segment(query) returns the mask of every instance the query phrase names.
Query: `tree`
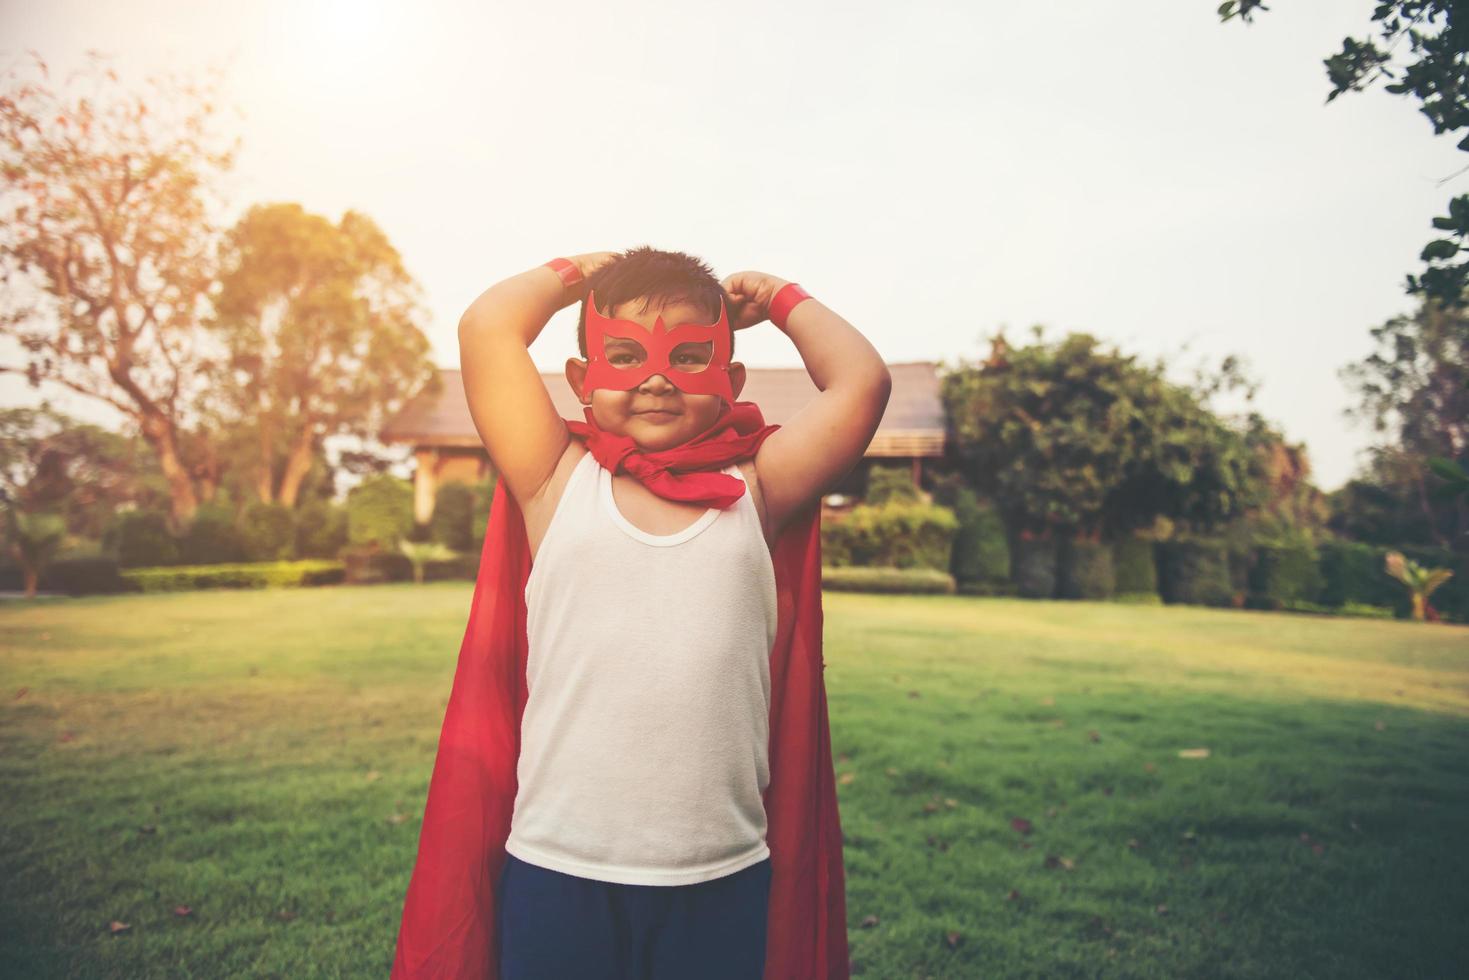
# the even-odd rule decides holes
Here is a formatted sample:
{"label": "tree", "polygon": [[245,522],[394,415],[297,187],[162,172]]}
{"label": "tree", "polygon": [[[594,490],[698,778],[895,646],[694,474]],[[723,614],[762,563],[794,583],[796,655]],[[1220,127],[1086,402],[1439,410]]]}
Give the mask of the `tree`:
{"label": "tree", "polygon": [[[1405,37],[1409,42],[1408,51],[1418,59],[1402,69],[1401,80],[1384,86],[1386,92],[1415,98],[1437,134],[1454,133],[1469,126],[1469,7],[1459,0],[1387,0],[1376,5],[1370,19],[1379,24],[1383,48],[1373,39],[1344,38],[1341,51],[1323,60],[1332,89],[1326,97],[1327,104],[1346,91],[1363,91],[1379,78],[1398,79],[1391,67],[1393,53]],[[1452,264],[1458,254],[1469,249],[1469,195],[1461,195],[1448,201],[1448,215],[1432,218],[1432,227],[1452,233],[1450,238],[1435,239],[1423,248],[1419,257],[1428,265],[1421,277],[1407,276],[1407,291],[1458,309],[1465,305],[1469,274],[1469,261]],[[1237,17],[1249,24],[1255,11],[1269,9],[1259,0],[1227,0],[1217,7],[1222,22]],[[1457,142],[1458,149],[1469,151],[1469,134]]]}
{"label": "tree", "polygon": [[350,210],[335,224],[292,203],[253,206],[228,235],[214,323],[230,353],[218,389],[230,414],[243,419],[256,444],[255,487],[261,501],[294,506],[322,437],[342,432],[369,438],[403,402],[424,387],[438,386],[438,373],[428,357],[430,343],[421,329],[417,287],[383,232],[368,217]]}
{"label": "tree", "polygon": [[169,487],[174,524],[186,525],[201,497],[194,480],[211,472],[204,433],[189,433],[194,405],[208,379],[208,358],[199,324],[214,275],[212,211],[214,179],[233,164],[234,147],[219,148],[207,129],[214,107],[207,89],[171,77],[149,78],[150,94],[127,92],[97,55],[58,92],[50,88],[47,64],[32,54],[39,80],[28,80],[13,68],[0,102],[0,270],[4,296],[0,332],[18,341],[25,363],[0,366],[0,370],[23,373],[34,387],[46,380],[108,403],[133,422],[156,454]]}
{"label": "tree", "polygon": [[[1055,343],[1045,343],[1038,328],[1035,343],[1024,347],[1007,346],[1004,357],[946,372],[941,389],[957,446],[975,488],[995,502],[1012,535],[1043,538],[1067,536],[1091,539],[1151,525],[1160,514],[1194,529],[1213,528],[1255,505],[1261,489],[1256,458],[1243,436],[1213,414],[1204,403],[1210,392],[1167,382],[1162,364],[1143,364],[1086,334],[1072,334]],[[1215,387],[1237,383],[1237,365],[1229,359],[1221,367]]]}
{"label": "tree", "polygon": [[127,504],[148,508],[166,506],[168,491],[160,473],[140,457],[137,441],[72,418],[44,404],[37,408],[0,408],[0,487],[17,509],[28,514],[50,509],[63,518],[68,533],[99,540],[117,511]]}
{"label": "tree", "polygon": [[65,525],[59,516],[49,513],[24,513],[9,505],[5,512],[5,522],[10,554],[22,568],[26,598],[35,598],[40,573],[59,551],[65,536]]}
{"label": "tree", "polygon": [[1378,446],[1368,480],[1402,497],[1421,514],[1428,538],[1441,547],[1469,548],[1469,501],[1432,493],[1431,460],[1435,458],[1453,463],[1469,462],[1469,311],[1453,310],[1430,298],[1412,316],[1396,316],[1372,329],[1373,349],[1366,357],[1341,369],[1343,379],[1358,397],[1360,404],[1345,411],[1348,418],[1368,425],[1386,441]]}

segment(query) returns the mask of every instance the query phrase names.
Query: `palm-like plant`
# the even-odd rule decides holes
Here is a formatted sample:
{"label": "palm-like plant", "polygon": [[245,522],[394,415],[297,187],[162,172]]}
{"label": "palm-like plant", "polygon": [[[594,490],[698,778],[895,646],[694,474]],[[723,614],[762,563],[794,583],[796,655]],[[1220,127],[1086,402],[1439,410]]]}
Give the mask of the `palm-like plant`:
{"label": "palm-like plant", "polygon": [[1412,614],[1414,619],[1421,621],[1426,618],[1427,601],[1434,591],[1450,579],[1454,573],[1448,568],[1427,569],[1406,558],[1399,552],[1389,552],[1384,561],[1387,573],[1407,586],[1412,598]]}
{"label": "palm-like plant", "polygon": [[6,523],[9,552],[22,567],[26,597],[31,598],[36,595],[39,575],[44,566],[53,559],[63,542],[65,534],[65,524],[61,517],[48,513],[24,513],[12,507],[8,512]]}
{"label": "palm-like plant", "polygon": [[399,543],[399,551],[409,559],[413,567],[415,582],[421,584],[424,580],[424,569],[427,562],[453,559],[456,553],[440,542],[414,542],[403,538]]}

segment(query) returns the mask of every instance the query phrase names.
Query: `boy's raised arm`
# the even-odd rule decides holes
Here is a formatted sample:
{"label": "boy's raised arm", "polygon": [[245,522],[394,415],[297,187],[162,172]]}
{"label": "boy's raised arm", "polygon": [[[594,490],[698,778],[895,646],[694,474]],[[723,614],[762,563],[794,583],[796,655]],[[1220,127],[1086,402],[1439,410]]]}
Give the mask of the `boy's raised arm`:
{"label": "boy's raised arm", "polygon": [[583,300],[587,287],[585,277],[614,256],[610,251],[569,257],[582,273],[582,280],[567,287],[555,270],[543,265],[502,280],[477,297],[461,317],[458,328],[461,359],[461,373],[471,417],[497,471],[522,508],[539,494],[549,481],[571,437],[556,409],[528,350],[555,311]]}
{"label": "boy's raised arm", "polygon": [[[882,418],[891,390],[891,375],[881,355],[854,326],[813,297],[800,301],[788,315],[784,330],[792,340],[820,394],[761,443],[754,462],[771,527],[779,530],[794,512],[826,491],[861,459]],[[729,276],[723,283],[737,312],[735,322],[744,327],[765,318],[771,299],[787,281],[752,271]]]}

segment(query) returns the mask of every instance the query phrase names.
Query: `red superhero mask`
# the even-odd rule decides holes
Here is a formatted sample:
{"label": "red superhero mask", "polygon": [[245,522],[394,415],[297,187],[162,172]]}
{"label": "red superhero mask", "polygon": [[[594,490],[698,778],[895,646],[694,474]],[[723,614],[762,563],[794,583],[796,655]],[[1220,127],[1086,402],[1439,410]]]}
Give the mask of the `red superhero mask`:
{"label": "red superhero mask", "polygon": [[656,319],[652,331],[634,321],[602,316],[598,311],[592,293],[586,299],[586,337],[588,365],[584,386],[587,391],[599,388],[629,391],[657,373],[685,393],[720,395],[730,406],[735,402],[728,371],[731,354],[731,338],[725,304],[721,296],[719,318],[713,324],[682,324],[667,328],[661,315]]}

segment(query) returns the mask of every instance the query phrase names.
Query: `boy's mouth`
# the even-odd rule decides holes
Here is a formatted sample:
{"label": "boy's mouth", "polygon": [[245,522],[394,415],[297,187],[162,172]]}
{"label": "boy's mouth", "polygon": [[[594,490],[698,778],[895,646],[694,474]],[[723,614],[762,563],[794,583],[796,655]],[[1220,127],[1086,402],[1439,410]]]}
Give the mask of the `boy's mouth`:
{"label": "boy's mouth", "polygon": [[679,413],[668,410],[648,410],[633,413],[643,419],[654,422],[661,422],[668,421],[676,417]]}

